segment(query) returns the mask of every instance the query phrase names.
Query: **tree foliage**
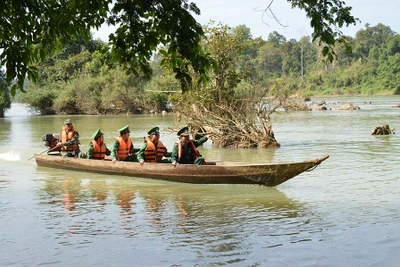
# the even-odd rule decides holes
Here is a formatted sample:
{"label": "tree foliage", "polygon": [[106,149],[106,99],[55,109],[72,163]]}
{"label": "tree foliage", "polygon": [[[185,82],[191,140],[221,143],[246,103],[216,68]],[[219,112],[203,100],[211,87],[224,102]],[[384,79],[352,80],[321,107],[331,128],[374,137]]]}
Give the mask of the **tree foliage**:
{"label": "tree foliage", "polygon": [[[300,8],[306,12],[306,16],[310,19],[310,24],[314,31],[312,34],[312,41],[318,41],[319,45],[322,45],[322,52],[331,62],[337,56],[334,49],[335,43],[343,43],[348,44],[346,39],[340,29],[344,26],[354,25],[360,20],[351,15],[352,7],[346,6],[344,1],[338,0],[326,0],[322,1],[318,0],[287,0],[293,7]],[[351,46],[347,45],[347,50],[351,52]]]}
{"label": "tree foliage", "polygon": [[[209,68],[213,63],[201,49],[199,43],[203,33],[202,28],[191,15],[201,13],[196,5],[186,0],[173,0],[169,1],[157,0],[95,0],[91,1],[73,0],[58,1],[54,0],[4,0],[0,12],[0,64],[6,66],[6,78],[8,83],[17,78],[17,83],[13,85],[11,91],[14,96],[17,88],[24,91],[24,80],[26,75],[30,81],[36,82],[38,75],[34,62],[42,61],[62,44],[68,42],[73,38],[88,40],[90,36],[90,30],[94,28],[98,29],[104,22],[117,27],[117,31],[109,36],[112,49],[112,58],[126,67],[129,72],[136,73],[140,70],[147,74],[151,73],[149,62],[154,51],[161,45],[168,48],[163,51],[165,58],[163,64],[173,70],[176,78],[180,81],[182,90],[185,91],[192,86],[192,77],[189,73],[192,67],[198,74],[199,81],[206,81]],[[343,37],[339,29],[344,25],[355,24],[357,20],[350,13],[352,7],[346,7],[345,2],[338,0],[319,1],[315,0],[288,0],[293,6],[304,10],[311,21],[311,25],[314,29],[313,40],[317,40],[324,45],[323,54],[327,56],[332,60],[335,54],[333,47],[336,41],[343,42]]]}
{"label": "tree foliage", "polygon": [[27,0],[7,0],[2,3],[0,11],[0,49],[4,50],[0,53],[0,63],[6,67],[6,78],[9,83],[15,78],[19,81],[11,88],[14,95],[17,87],[23,91],[24,80],[26,76],[34,83],[37,79],[37,70],[33,63],[45,59],[48,54],[56,50],[60,43],[64,43],[75,37],[86,39],[90,36],[90,29],[94,27],[98,28],[104,23],[107,16],[108,6],[112,0],[78,1],[74,0],[68,1],[46,0],[47,1]]}
{"label": "tree foliage", "polygon": [[95,0],[91,1],[71,0],[60,1],[54,0],[39,1],[35,0],[5,0],[0,10],[0,47],[2,51],[0,55],[0,63],[6,66],[7,71],[6,76],[8,83],[16,77],[18,82],[11,88],[14,95],[16,88],[24,90],[23,85],[26,75],[31,81],[36,82],[38,75],[34,62],[43,61],[62,44],[68,43],[72,38],[89,40],[91,28],[99,28],[104,22],[118,27],[115,33],[110,35],[110,44],[112,48],[112,58],[118,62],[123,63],[129,72],[136,73],[140,70],[147,74],[151,73],[149,61],[153,53],[159,45],[169,46],[167,52],[173,60],[169,63],[181,81],[185,80],[184,69],[178,63],[184,59],[200,74],[205,75],[209,64],[206,56],[202,54],[199,44],[200,39],[203,33],[201,25],[196,22],[191,13],[199,14],[200,12],[196,5],[185,0],[173,0],[169,1],[157,0]]}
{"label": "tree foliage", "polygon": [[[29,104],[32,108],[44,115],[57,114],[119,114],[148,112],[152,109],[156,112],[160,112],[166,108],[166,95],[156,96],[148,96],[144,91],[146,86],[152,86],[144,75],[128,75],[124,69],[110,60],[111,55],[108,48],[96,40],[91,40],[87,43],[78,42],[71,42],[51,57],[46,59],[43,63],[37,65],[38,71],[38,80],[36,84],[32,84],[22,97],[22,101]],[[176,88],[177,81],[173,78],[174,84]]]}

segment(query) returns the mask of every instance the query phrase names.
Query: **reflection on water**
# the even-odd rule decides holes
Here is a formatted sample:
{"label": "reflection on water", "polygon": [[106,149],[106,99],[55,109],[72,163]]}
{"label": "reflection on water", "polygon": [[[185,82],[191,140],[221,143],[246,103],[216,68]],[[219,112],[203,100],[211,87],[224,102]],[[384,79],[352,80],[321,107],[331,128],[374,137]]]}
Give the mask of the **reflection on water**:
{"label": "reflection on water", "polygon": [[6,146],[9,142],[10,131],[11,127],[11,121],[3,118],[0,118],[0,152],[3,152],[2,147]]}
{"label": "reflection on water", "polygon": [[[116,176],[111,177],[99,175],[94,177],[76,172],[67,175],[61,170],[56,176],[46,172],[47,168],[40,168],[43,178],[43,187],[37,190],[41,205],[41,215],[46,223],[46,227],[56,233],[59,245],[64,246],[74,245],[72,235],[84,235],[87,243],[95,242],[102,236],[121,235],[126,238],[147,239],[159,239],[172,234],[174,237],[163,241],[166,249],[180,249],[194,254],[188,257],[208,259],[210,263],[218,264],[243,261],[243,256],[251,253],[254,245],[253,235],[268,237],[269,241],[261,245],[265,247],[281,246],[285,239],[289,238],[293,241],[304,241],[302,237],[294,238],[301,233],[301,225],[306,225],[299,216],[299,212],[305,212],[301,204],[288,198],[277,189],[258,186],[241,186],[185,185],[125,178]],[[296,232],[291,229],[294,224],[298,224]],[[201,252],[203,256],[196,254]]]}

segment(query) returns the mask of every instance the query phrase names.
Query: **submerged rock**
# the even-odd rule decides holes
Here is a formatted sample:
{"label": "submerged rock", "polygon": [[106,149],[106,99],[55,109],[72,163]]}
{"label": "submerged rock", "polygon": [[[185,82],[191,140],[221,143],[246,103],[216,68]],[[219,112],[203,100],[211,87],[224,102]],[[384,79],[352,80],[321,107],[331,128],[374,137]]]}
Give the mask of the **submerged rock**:
{"label": "submerged rock", "polygon": [[338,109],[339,110],[358,110],[361,108],[357,105],[353,104],[349,102],[346,102],[342,104]]}

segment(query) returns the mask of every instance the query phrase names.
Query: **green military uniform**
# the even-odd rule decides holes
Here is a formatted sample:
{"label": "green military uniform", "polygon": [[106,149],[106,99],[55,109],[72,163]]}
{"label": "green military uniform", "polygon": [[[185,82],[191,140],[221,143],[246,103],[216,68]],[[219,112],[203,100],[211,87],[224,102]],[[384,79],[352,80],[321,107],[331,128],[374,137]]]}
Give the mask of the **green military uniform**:
{"label": "green military uniform", "polygon": [[[171,155],[171,161],[172,163],[176,162],[182,164],[193,164],[200,165],[204,164],[205,161],[203,157],[199,157],[195,158],[195,152],[190,144],[186,145],[181,144],[182,148],[182,153],[181,157],[178,162],[178,156],[179,148],[178,144],[182,141],[179,140],[174,146]],[[197,140],[191,140],[196,148],[206,142],[208,139],[207,137],[203,137]],[[183,127],[178,133],[179,138],[184,135],[189,135],[189,132],[188,127]]]}
{"label": "green military uniform", "polygon": [[[138,152],[136,152],[137,159],[139,162],[143,162],[144,161],[145,153],[147,146],[147,144],[146,139]],[[159,127],[153,127],[148,133],[149,136],[156,134],[160,134],[159,129]],[[169,163],[171,162],[169,158],[165,158],[167,159],[163,159],[157,163]],[[165,157],[170,157],[172,153],[168,153],[166,150]]]}
{"label": "green military uniform", "polygon": [[[117,156],[118,154],[117,152],[119,147],[119,143],[116,139],[112,145],[111,156],[112,160],[114,160],[118,158]],[[129,156],[122,161],[137,161],[137,158],[135,153],[131,153],[133,154],[127,155]],[[118,130],[120,133],[120,135],[122,135],[128,132],[130,133],[129,129],[129,125],[126,125],[126,126]],[[132,141],[129,149],[130,151],[134,151],[134,147]]]}
{"label": "green military uniform", "polygon": [[[90,142],[87,151],[87,158],[89,159],[93,159],[94,152],[93,151],[93,146],[92,142]],[[92,135],[92,139],[95,140],[103,134],[100,129],[96,129],[98,130]],[[106,151],[105,155],[109,156],[111,153],[111,152],[106,146]]]}
{"label": "green military uniform", "polygon": [[[79,146],[78,149],[73,151],[67,151],[63,150],[61,151],[61,155],[65,157],[77,157],[81,158],[84,156],[80,156],[83,154],[80,151]],[[78,145],[80,144],[79,139],[79,135],[76,131],[75,133],[75,137],[71,140],[66,142],[64,146],[72,146],[76,144]]]}
{"label": "green military uniform", "polygon": [[[65,143],[64,146],[68,147],[77,145],[78,147],[79,148],[73,151],[69,151],[63,150],[61,151],[61,155],[65,157],[82,157],[81,154],[79,147],[80,143],[79,138],[79,133],[76,131],[74,131],[74,134],[73,138]],[[71,124],[73,124],[72,123],[71,119],[67,119],[64,121],[64,125]]]}

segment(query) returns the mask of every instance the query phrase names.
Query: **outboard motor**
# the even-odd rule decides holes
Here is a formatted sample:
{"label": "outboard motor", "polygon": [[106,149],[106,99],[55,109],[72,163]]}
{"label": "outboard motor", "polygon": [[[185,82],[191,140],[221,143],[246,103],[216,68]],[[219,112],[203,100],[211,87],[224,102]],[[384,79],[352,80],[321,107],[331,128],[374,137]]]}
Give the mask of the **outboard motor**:
{"label": "outboard motor", "polygon": [[60,136],[60,134],[58,133],[54,133],[52,134],[46,134],[42,136],[42,139],[45,146],[51,149],[51,151],[46,152],[49,154],[60,154],[61,150],[61,147],[57,148],[55,148],[59,142]]}

